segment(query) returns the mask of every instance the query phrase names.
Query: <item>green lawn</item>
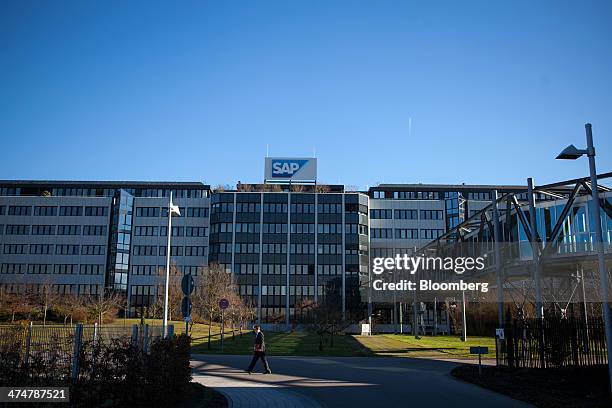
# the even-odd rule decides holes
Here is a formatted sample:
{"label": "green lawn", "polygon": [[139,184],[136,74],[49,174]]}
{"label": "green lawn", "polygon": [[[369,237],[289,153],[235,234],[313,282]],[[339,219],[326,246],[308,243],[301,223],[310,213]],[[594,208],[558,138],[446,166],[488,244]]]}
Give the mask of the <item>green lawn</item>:
{"label": "green lawn", "polygon": [[478,358],[478,356],[469,354],[469,350],[471,346],[484,346],[489,348],[489,354],[483,355],[483,358],[495,358],[495,337],[468,337],[468,341],[464,342],[460,340],[458,336],[423,336],[417,340],[411,335],[405,335],[383,334],[385,335],[361,336],[354,336],[360,343],[377,355],[432,358]]}
{"label": "green lawn", "polygon": [[[293,332],[281,333],[265,332],[266,352],[271,355],[322,356],[366,356],[372,354],[357,342],[353,336],[339,335],[334,336],[334,343],[332,348],[330,336],[326,336],[323,345],[323,351],[319,350],[319,337],[316,333],[300,332]],[[226,335],[224,343],[224,353],[231,354],[252,354],[254,337],[251,331],[240,336],[236,335],[233,339],[231,333]],[[220,336],[215,336],[211,344],[211,350],[208,350],[207,338],[195,340],[192,349],[193,353],[210,353],[217,354],[221,352]]]}
{"label": "green lawn", "polygon": [[[370,336],[338,335],[334,336],[334,344],[332,348],[330,335],[324,337],[323,351],[319,350],[319,335],[308,332],[287,332],[281,333],[265,332],[267,352],[272,355],[321,356],[392,356],[448,359],[449,358],[477,358],[477,355],[469,355],[469,347],[474,346],[487,346],[490,352],[482,358],[495,358],[495,339],[491,337],[468,337],[468,342],[462,342],[458,336],[423,336],[418,340],[411,335],[383,334]],[[191,329],[193,353],[221,354],[220,327],[216,322],[211,327],[211,349],[208,348],[208,324],[194,324]],[[252,331],[243,331],[242,335],[235,329],[233,337],[231,327],[225,327],[224,354],[252,354],[254,336]],[[141,323],[140,319],[117,319],[105,326],[129,326]],[[175,333],[185,333],[185,323],[181,321],[173,321]],[[161,319],[146,319],[145,324],[161,326]]]}

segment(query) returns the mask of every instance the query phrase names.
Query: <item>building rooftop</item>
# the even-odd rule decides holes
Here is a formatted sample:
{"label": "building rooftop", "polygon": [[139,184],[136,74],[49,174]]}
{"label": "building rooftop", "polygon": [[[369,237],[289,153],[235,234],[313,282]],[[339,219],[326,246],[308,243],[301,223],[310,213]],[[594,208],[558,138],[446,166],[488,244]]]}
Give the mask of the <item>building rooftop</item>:
{"label": "building rooftop", "polygon": [[159,181],[79,181],[57,180],[0,180],[0,186],[7,187],[40,187],[63,188],[153,188],[166,188],[170,187],[174,189],[176,188],[203,189],[209,189],[211,186],[198,182],[181,182]]}

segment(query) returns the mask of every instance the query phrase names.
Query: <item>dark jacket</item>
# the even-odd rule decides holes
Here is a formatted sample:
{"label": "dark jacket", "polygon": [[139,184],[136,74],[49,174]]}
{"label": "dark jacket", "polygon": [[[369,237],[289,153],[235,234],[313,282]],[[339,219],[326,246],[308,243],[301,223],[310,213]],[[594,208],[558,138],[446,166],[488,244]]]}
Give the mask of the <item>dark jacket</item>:
{"label": "dark jacket", "polygon": [[256,351],[265,352],[265,344],[264,335],[261,331],[256,334],[255,341],[254,350]]}

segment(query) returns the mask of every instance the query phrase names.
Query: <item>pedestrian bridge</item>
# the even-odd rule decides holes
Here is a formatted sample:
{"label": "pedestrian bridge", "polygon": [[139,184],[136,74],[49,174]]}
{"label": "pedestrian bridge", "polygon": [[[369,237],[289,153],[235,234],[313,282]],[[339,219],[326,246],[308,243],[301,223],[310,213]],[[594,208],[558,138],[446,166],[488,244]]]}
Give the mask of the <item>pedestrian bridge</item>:
{"label": "pedestrian bridge", "polygon": [[[475,281],[488,281],[494,293],[501,286],[504,302],[512,302],[521,313],[528,313],[526,305],[535,303],[534,286],[537,267],[540,276],[542,301],[548,313],[566,313],[568,307],[575,302],[589,303],[591,307],[600,300],[594,219],[592,207],[590,178],[581,178],[532,187],[533,199],[530,204],[528,187],[522,192],[499,195],[494,191],[492,202],[488,206],[477,212],[443,235],[418,250],[419,255],[429,257],[484,257],[485,269],[468,271],[460,275],[443,273],[434,276],[440,281],[466,280]],[[598,175],[598,192],[606,268],[609,276],[612,265],[612,189],[606,186],[612,182],[612,172]],[[473,300],[496,301],[495,293]]]}

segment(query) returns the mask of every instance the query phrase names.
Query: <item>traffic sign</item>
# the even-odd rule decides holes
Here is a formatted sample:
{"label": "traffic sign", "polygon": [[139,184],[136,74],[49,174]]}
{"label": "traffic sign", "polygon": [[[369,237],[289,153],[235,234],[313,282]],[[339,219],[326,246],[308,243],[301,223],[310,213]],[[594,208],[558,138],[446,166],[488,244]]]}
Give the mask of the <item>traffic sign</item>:
{"label": "traffic sign", "polygon": [[502,340],[506,339],[505,338],[504,328],[496,328],[496,335],[497,339]]}
{"label": "traffic sign", "polygon": [[470,347],[470,354],[488,354],[488,347],[478,346],[474,346]]}
{"label": "traffic sign", "polygon": [[477,354],[478,356],[478,364],[479,376],[482,376],[482,364],[481,362],[482,354],[488,354],[489,350],[488,351],[488,347],[480,346],[471,346],[470,349],[470,354]]}
{"label": "traffic sign", "polygon": [[223,310],[228,308],[230,304],[228,300],[226,299],[220,299],[219,302],[219,307]]}
{"label": "traffic sign", "polygon": [[185,295],[189,295],[193,292],[194,288],[194,280],[192,275],[191,274],[187,274],[183,276],[181,283],[182,290]]}
{"label": "traffic sign", "polygon": [[191,314],[192,307],[192,303],[189,297],[185,296],[182,301],[181,305],[181,309],[183,317],[185,318],[190,316]]}

